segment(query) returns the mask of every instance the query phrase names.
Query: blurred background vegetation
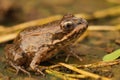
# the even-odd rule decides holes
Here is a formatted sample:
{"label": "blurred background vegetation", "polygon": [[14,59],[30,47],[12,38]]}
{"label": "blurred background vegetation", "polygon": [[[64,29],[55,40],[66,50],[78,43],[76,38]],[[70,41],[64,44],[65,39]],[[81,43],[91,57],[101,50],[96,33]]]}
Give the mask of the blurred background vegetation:
{"label": "blurred background vegetation", "polygon": [[3,25],[10,25],[8,26],[20,23],[27,21],[43,18],[50,16],[61,14],[71,13],[75,14],[80,13],[86,13],[91,14],[96,11],[98,11],[104,9],[105,9],[119,5],[120,1],[118,0],[59,0],[61,1],[57,0],[51,0],[53,1],[45,0],[28,0],[30,1],[22,0],[18,0],[20,1],[14,0],[0,0],[0,24]]}

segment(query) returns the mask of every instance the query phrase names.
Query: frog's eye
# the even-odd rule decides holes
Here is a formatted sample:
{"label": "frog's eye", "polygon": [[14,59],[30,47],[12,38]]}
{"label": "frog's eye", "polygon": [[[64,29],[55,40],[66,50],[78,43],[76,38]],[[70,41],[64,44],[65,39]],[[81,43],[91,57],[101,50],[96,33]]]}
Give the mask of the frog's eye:
{"label": "frog's eye", "polygon": [[60,27],[65,31],[70,31],[74,29],[74,25],[73,22],[70,21],[63,23],[64,24]]}

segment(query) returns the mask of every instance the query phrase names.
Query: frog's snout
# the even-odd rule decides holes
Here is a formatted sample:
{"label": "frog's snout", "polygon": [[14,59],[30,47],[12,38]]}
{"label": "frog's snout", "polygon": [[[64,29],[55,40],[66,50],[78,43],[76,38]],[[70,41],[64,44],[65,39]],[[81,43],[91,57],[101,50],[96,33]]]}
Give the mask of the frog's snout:
{"label": "frog's snout", "polygon": [[87,20],[86,20],[82,18],[81,17],[78,24],[86,25],[84,26],[87,27],[88,27],[88,23]]}

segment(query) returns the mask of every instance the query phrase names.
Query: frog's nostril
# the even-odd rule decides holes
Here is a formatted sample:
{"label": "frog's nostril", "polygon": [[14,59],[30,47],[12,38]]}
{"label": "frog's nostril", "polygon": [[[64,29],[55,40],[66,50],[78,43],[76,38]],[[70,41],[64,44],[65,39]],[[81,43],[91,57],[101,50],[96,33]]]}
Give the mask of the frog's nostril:
{"label": "frog's nostril", "polygon": [[81,19],[81,23],[85,24],[89,24],[88,23],[85,19]]}
{"label": "frog's nostril", "polygon": [[82,24],[82,22],[80,21],[78,21],[78,24]]}
{"label": "frog's nostril", "polygon": [[88,22],[84,19],[82,18],[79,20],[79,24],[86,24],[84,25],[88,26]]}

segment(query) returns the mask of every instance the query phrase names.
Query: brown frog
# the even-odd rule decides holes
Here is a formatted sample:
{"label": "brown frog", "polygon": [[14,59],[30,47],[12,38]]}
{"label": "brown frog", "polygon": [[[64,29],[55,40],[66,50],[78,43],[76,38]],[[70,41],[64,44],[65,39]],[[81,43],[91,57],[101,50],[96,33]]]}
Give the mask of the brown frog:
{"label": "brown frog", "polygon": [[88,24],[86,20],[81,18],[78,18],[71,14],[67,14],[66,16],[65,14],[61,20],[54,21],[50,23],[42,25],[43,26],[35,26],[27,28],[20,32],[19,34],[14,41],[13,44],[8,44],[5,48],[5,55],[7,60],[11,66],[17,70],[17,74],[19,71],[19,70],[28,74],[29,75],[31,74],[25,69],[29,67],[34,71],[38,72],[42,74],[41,70],[38,67],[38,65],[42,62],[47,60],[52,57],[52,56],[56,54],[61,50],[70,46],[71,46],[71,43],[73,43],[84,33],[88,26]]}

